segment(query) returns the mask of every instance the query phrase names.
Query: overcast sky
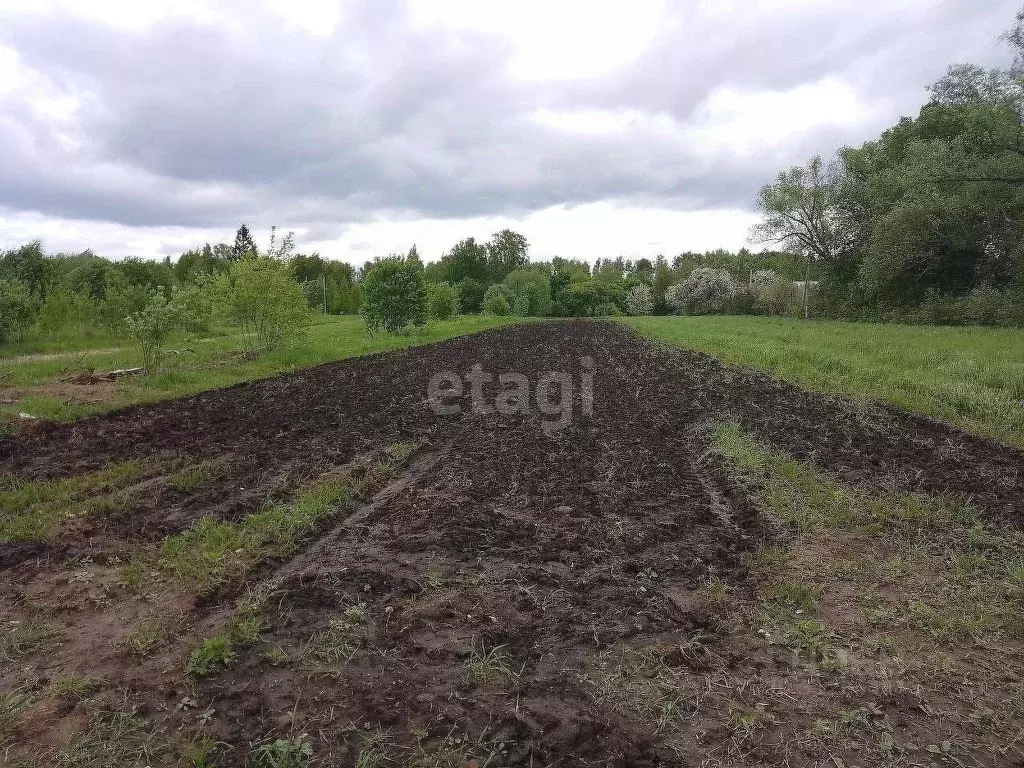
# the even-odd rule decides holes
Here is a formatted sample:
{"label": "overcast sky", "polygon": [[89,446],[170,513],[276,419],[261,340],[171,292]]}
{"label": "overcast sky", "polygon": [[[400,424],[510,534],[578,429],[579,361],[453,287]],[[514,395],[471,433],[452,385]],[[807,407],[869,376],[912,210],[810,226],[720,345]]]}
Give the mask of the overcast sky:
{"label": "overcast sky", "polygon": [[417,244],[424,257],[434,259],[457,240],[510,226],[530,238],[534,257],[646,256],[744,245],[758,188],[784,167],[873,138],[901,115],[914,115],[926,97],[924,89],[954,61],[998,62],[1009,55],[996,39],[1010,24],[1021,0],[412,0],[200,2],[196,0],[0,0],[0,249],[40,237],[50,251],[92,249],[102,255],[160,257],[206,242],[231,241],[238,223],[247,222],[263,245],[270,225],[296,230],[299,248],[355,263]]}

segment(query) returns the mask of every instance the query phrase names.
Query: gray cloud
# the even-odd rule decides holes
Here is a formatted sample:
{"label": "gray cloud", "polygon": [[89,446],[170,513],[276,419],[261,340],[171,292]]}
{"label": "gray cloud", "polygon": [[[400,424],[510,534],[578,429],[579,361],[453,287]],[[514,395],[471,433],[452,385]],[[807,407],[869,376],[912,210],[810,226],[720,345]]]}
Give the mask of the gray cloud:
{"label": "gray cloud", "polygon": [[[496,35],[414,28],[401,2],[362,0],[332,35],[313,38],[248,5],[240,6],[236,25],[213,27],[181,18],[131,32],[69,16],[0,16],[0,44],[12,48],[50,92],[75,96],[81,106],[70,120],[55,119],[39,109],[31,87],[0,99],[0,206],[57,217],[90,219],[136,226],[220,227],[244,218],[266,216],[288,227],[309,226],[321,234],[384,212],[405,216],[456,217],[523,214],[555,205],[611,200],[684,209],[750,206],[759,186],[785,164],[867,138],[924,99],[923,87],[955,59],[987,60],[997,55],[994,36],[1011,21],[1017,1],[936,0],[871,7],[847,0],[801,5],[799,14],[742,12],[698,18],[690,2],[675,5],[659,37],[639,59],[604,76],[581,80],[529,82],[509,75],[513,46]],[[708,96],[722,85],[746,91],[783,91],[830,76],[849,84],[868,102],[891,105],[858,124],[811,129],[794,135],[772,154],[752,159],[711,153],[670,133],[643,130],[566,132],[534,119],[535,111],[625,110],[691,125]]]}

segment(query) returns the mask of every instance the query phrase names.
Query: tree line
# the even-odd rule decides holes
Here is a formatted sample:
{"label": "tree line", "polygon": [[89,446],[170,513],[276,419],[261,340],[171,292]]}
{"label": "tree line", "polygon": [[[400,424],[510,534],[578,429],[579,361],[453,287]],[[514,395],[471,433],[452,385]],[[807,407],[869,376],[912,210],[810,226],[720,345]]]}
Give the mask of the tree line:
{"label": "tree line", "polygon": [[[668,313],[687,310],[668,290],[700,269],[726,276],[722,302],[702,305],[709,311],[794,312],[795,302],[763,301],[748,289],[759,279],[776,278],[783,291],[803,272],[800,256],[784,252],[718,251],[645,259],[598,259],[594,264],[576,259],[531,260],[528,239],[506,228],[483,243],[470,237],[457,243],[438,260],[424,264],[414,245],[407,254],[380,257],[357,268],[318,255],[299,253],[291,233],[280,239],[272,228],[269,243],[261,249],[244,223],[232,243],[207,244],[159,262],[130,257],[114,261],[89,252],[48,254],[38,240],[0,253],[0,343],[9,344],[31,337],[65,340],[134,338],[157,356],[163,339],[177,328],[202,333],[216,320],[239,326],[255,347],[268,348],[282,342],[308,313],[353,314],[364,310],[374,319],[382,285],[386,301],[415,305],[401,327],[412,321],[474,313],[570,317]],[[403,299],[386,297],[404,291],[411,294]]]}
{"label": "tree line", "polygon": [[819,316],[862,320],[952,324],[1024,325],[1024,9],[1002,39],[1015,50],[1011,67],[989,69],[973,64],[957,64],[928,89],[929,99],[914,118],[906,117],[862,147],[843,147],[832,160],[814,157],[804,165],[784,171],[760,192],[761,221],[753,232],[753,239],[803,255],[806,266],[817,269],[821,279],[814,296],[813,311]]}

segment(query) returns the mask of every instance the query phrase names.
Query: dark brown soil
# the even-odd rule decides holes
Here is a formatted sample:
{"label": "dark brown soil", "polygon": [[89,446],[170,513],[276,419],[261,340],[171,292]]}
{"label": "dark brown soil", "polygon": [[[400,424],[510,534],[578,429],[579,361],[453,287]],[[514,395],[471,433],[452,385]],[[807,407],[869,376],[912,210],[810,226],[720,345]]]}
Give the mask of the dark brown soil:
{"label": "dark brown soil", "polygon": [[[101,679],[100,690],[81,706],[36,715],[21,730],[14,755],[55,746],[72,721],[127,694],[154,730],[172,741],[199,729],[226,745],[220,759],[224,765],[243,765],[251,746],[271,738],[307,738],[322,765],[353,765],[379,732],[397,765],[699,765],[714,751],[723,723],[705,722],[687,741],[668,743],[656,722],[626,715],[603,699],[593,666],[606,653],[655,647],[684,648],[692,637],[713,637],[722,629],[699,592],[710,579],[743,585],[743,554],[762,533],[761,522],[725,469],[706,456],[709,424],[733,419],[765,442],[860,485],[968,496],[993,518],[1018,524],[1024,511],[1024,454],[897,409],[809,393],[752,371],[725,366],[706,356],[658,347],[616,323],[566,322],[511,327],[401,352],[359,358],[170,402],[134,407],[0,442],[0,467],[9,474],[37,479],[71,477],[131,458],[161,467],[215,466],[214,480],[187,491],[151,478],[122,507],[74,521],[52,541],[0,545],[0,605],[19,620],[41,610],[62,627],[64,640],[30,666],[10,664],[0,674],[0,689],[24,689],[73,674]],[[183,680],[187,653],[235,605],[238,592],[175,598],[173,638],[149,659],[130,657],[119,643],[138,619],[167,612],[166,596],[141,597],[117,587],[117,557],[208,517],[235,521],[361,455],[404,440],[422,445],[408,469],[370,503],[308,542],[296,559],[267,565],[253,580],[272,592],[261,640],[221,674],[193,683]],[[527,415],[474,414],[465,396],[462,415],[437,416],[426,401],[430,375],[447,369],[465,375],[476,362],[491,373],[517,372],[535,384],[546,370],[569,373],[575,393],[572,423],[558,432],[546,430],[534,404]],[[719,660],[735,674],[768,675],[782,663],[764,648],[730,649]],[[351,659],[326,661],[312,652],[331,620],[341,621],[355,605],[358,615],[345,628]],[[593,415],[585,415],[580,396],[583,357],[594,359]],[[495,649],[505,668],[488,681],[473,676],[475,659]],[[702,660],[681,652],[664,657],[700,671]],[[814,764],[817,757],[785,754],[792,764]],[[782,757],[770,752],[752,761],[778,765]]]}

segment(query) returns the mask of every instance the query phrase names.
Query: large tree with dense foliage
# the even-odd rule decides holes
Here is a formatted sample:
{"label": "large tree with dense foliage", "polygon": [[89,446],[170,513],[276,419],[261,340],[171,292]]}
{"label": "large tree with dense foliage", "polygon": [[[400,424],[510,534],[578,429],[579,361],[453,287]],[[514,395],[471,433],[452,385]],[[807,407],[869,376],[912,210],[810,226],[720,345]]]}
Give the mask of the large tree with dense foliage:
{"label": "large tree with dense foliage", "polygon": [[[821,310],[839,316],[970,322],[994,316],[996,322],[1018,323],[1024,310],[1016,310],[1024,296],[1024,127],[1024,13],[1005,37],[1017,48],[1017,60],[1011,69],[989,69],[969,64],[955,65],[929,89],[930,97],[916,118],[903,118],[876,140],[841,150],[837,160],[827,163],[816,157],[803,167],[784,172],[761,192],[762,220],[753,234],[758,240],[778,242],[820,261],[822,281],[817,301]],[[977,296],[978,312],[971,310],[971,296]],[[942,302],[958,311],[937,311]],[[989,309],[1000,302],[1003,308],[994,314]]]}
{"label": "large tree with dense foliage", "polygon": [[494,234],[487,245],[488,273],[492,282],[502,282],[506,276],[518,269],[526,267],[529,263],[529,244],[525,236],[508,229],[504,229]]}
{"label": "large tree with dense foliage", "polygon": [[424,325],[427,319],[427,298],[422,263],[402,256],[392,256],[375,261],[366,271],[362,284],[362,300],[361,311],[371,329],[381,329],[393,333],[403,331],[409,324]]}
{"label": "large tree with dense foliage", "polygon": [[459,242],[446,254],[442,258],[441,263],[443,278],[447,281],[457,285],[467,278],[482,283],[486,281],[488,276],[488,253],[487,246],[470,237]]}

